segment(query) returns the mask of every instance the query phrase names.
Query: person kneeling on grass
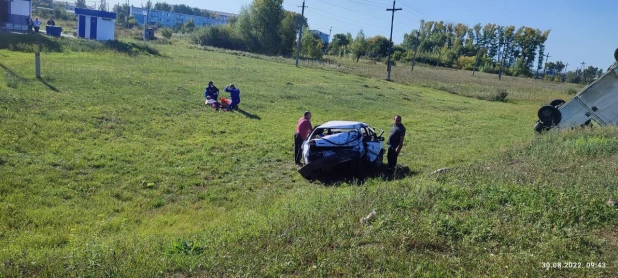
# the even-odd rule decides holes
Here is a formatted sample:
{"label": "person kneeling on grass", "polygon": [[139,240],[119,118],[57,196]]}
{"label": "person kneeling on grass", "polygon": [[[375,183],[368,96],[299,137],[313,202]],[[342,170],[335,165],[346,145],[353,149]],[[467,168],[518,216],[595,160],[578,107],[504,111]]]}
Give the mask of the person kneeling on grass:
{"label": "person kneeling on grass", "polygon": [[219,111],[220,105],[221,107],[220,103],[213,99],[209,96],[206,96],[206,99],[205,104],[209,105],[216,109],[216,111]]}
{"label": "person kneeling on grass", "polygon": [[238,105],[240,102],[240,90],[237,88],[236,88],[234,84],[231,84],[225,88],[225,92],[229,92],[230,94],[231,102],[229,105],[229,106],[228,110],[231,111],[235,109],[238,109]]}

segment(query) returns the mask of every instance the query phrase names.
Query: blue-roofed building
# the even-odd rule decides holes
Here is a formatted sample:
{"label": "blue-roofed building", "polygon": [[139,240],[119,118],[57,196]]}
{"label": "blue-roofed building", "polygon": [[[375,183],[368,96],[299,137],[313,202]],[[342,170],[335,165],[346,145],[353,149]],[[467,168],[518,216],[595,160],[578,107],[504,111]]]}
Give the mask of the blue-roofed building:
{"label": "blue-roofed building", "polygon": [[310,30],[310,32],[322,40],[323,44],[326,45],[329,43],[329,39],[330,35],[317,30]]}
{"label": "blue-roofed building", "polygon": [[95,10],[75,8],[75,13],[78,18],[78,32],[77,30],[78,37],[99,40],[114,40],[116,15],[115,13]]}
{"label": "blue-roofed building", "polygon": [[28,28],[26,21],[27,16],[32,14],[32,2],[29,0],[0,0],[0,28],[7,30],[16,31],[21,31],[26,32]]}
{"label": "blue-roofed building", "polygon": [[[228,23],[228,16],[219,17],[219,19],[201,16],[183,14],[157,10],[135,7],[131,6],[131,14],[140,25],[143,25],[147,16],[149,25],[154,25],[158,23],[165,27],[172,27],[183,24],[192,19],[195,25],[199,27],[209,25],[213,26],[220,25],[224,25]],[[146,17],[143,13],[148,13],[149,10],[149,13]]]}

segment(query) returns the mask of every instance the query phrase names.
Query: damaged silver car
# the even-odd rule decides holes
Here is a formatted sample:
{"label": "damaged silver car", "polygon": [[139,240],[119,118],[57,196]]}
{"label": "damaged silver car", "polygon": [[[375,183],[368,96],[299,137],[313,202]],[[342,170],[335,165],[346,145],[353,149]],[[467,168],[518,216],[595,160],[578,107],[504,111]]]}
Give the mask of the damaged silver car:
{"label": "damaged silver car", "polygon": [[362,122],[346,121],[330,121],[315,128],[302,146],[302,157],[303,166],[298,172],[304,177],[308,179],[312,179],[320,175],[327,174],[344,174],[351,171],[356,175],[365,173],[366,171],[378,169],[382,164],[385,151],[384,148],[384,137],[382,137],[384,130],[372,127],[367,124]]}

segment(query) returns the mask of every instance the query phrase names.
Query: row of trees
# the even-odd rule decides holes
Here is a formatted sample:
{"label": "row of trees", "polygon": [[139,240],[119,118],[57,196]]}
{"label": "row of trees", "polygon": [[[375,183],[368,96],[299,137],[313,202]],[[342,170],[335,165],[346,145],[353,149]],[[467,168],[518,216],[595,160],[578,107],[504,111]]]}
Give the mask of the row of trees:
{"label": "row of trees", "polygon": [[501,63],[515,76],[531,76],[535,74],[532,70],[535,61],[537,65],[537,71],[543,68],[545,56],[545,45],[551,30],[543,31],[524,26],[517,28],[513,26],[502,26],[494,24],[487,24],[483,26],[479,23],[471,27],[460,23],[456,24],[430,21],[421,21],[420,28],[404,35],[403,49],[418,51],[417,59],[421,62],[456,68],[478,68],[484,71],[495,72]]}

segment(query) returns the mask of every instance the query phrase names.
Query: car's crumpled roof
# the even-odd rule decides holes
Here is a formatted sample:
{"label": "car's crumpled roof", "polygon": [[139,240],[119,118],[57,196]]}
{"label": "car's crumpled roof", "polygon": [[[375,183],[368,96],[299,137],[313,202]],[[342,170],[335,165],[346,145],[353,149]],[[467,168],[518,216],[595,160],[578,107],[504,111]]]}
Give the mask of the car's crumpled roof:
{"label": "car's crumpled roof", "polygon": [[347,128],[351,129],[354,128],[358,128],[362,127],[367,126],[367,124],[362,122],[352,121],[329,121],[319,126],[318,128]]}

